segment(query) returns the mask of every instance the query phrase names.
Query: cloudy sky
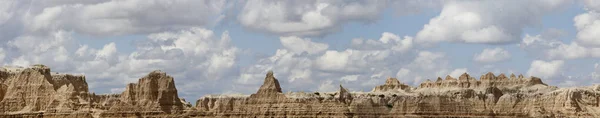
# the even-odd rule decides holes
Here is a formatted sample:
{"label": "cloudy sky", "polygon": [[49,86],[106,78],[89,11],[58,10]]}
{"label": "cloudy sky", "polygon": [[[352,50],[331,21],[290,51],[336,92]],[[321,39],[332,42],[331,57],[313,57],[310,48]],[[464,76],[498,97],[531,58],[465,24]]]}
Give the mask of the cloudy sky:
{"label": "cloudy sky", "polygon": [[228,93],[242,93],[247,94],[255,92],[269,70],[273,70],[283,86],[284,91],[334,91],[340,83],[354,91],[370,91],[375,85],[382,84],[387,77],[397,77],[401,82],[411,85],[416,85],[425,80],[447,75],[456,76],[466,72],[477,77],[488,72],[539,76],[547,83],[561,87],[589,85],[600,82],[600,2],[593,0],[537,0],[443,1],[349,0],[304,0],[300,1],[254,0],[242,1],[179,0],[0,0],[0,64],[24,66],[41,63],[51,67],[53,71],[63,73],[85,74],[91,90],[97,93],[117,93],[122,91],[126,83],[134,82],[153,70],[163,70],[174,77],[181,96],[192,101],[205,94]]}

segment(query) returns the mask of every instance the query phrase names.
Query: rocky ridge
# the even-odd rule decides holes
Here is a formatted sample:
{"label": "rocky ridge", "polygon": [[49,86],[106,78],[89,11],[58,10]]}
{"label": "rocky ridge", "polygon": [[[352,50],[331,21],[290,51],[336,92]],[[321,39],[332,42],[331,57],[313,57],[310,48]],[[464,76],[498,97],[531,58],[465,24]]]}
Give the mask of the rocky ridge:
{"label": "rocky ridge", "polygon": [[377,86],[371,91],[376,92],[387,92],[389,91],[394,92],[405,91],[411,87],[403,83],[399,83],[401,82],[397,80],[399,79],[393,78],[388,78],[385,83],[385,84]]}
{"label": "rocky ridge", "polygon": [[140,79],[138,83],[129,84],[123,94],[98,95],[89,92],[85,76],[78,75],[51,73],[51,69],[43,65],[34,65],[26,68],[20,67],[7,67],[0,69],[0,117],[32,117],[36,116],[53,117],[124,117],[147,116],[176,116],[181,114],[191,107],[182,101],[178,97],[173,78],[160,71],[155,71]]}
{"label": "rocky ridge", "polygon": [[194,107],[179,97],[174,82],[174,78],[161,71],[154,71],[143,77],[136,83],[127,84],[124,92],[120,94],[111,94],[97,95],[89,91],[85,76],[65,74],[53,74],[47,66],[39,65],[25,68],[0,68],[0,113],[0,117],[35,117],[39,116],[48,117],[596,117],[600,116],[600,85],[584,87],[560,88],[546,85],[540,78],[501,74],[497,76],[492,73],[483,74],[478,80],[466,73],[456,78],[447,75],[443,80],[440,76],[435,81],[427,80],[415,88],[402,83],[397,78],[388,78],[384,84],[373,88],[372,92],[352,92],[341,85],[339,91],[333,92],[316,92],[312,93],[298,92],[283,93],[280,84],[272,72],[267,72],[263,85],[252,95],[207,95],[198,99]]}
{"label": "rocky ridge", "polygon": [[[339,92],[325,93],[306,93],[300,92],[286,93],[284,99],[278,96],[276,101],[248,103],[256,97],[216,95],[206,96],[199,99],[196,106],[199,111],[196,115],[204,117],[596,117],[600,116],[600,85],[589,87],[567,88],[560,88],[549,86],[542,82],[540,78],[519,76],[512,74],[508,77],[503,74],[496,76],[492,73],[483,74],[478,80],[465,73],[457,79],[447,75],[445,79],[439,78],[434,82],[429,80],[414,88],[401,83],[395,78],[388,78],[384,84],[374,88],[372,92],[350,92],[341,86]],[[266,84],[277,85],[266,79],[264,84],[255,95],[260,93]],[[272,95],[280,95],[280,92],[271,92]],[[270,72],[266,78],[274,78]]]}

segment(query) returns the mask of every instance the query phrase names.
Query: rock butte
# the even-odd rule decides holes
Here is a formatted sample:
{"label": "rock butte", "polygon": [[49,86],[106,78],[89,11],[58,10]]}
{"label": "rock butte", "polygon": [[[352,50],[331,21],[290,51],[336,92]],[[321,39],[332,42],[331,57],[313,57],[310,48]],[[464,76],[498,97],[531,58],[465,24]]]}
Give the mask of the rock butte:
{"label": "rock butte", "polygon": [[76,75],[51,73],[50,69],[43,65],[36,65],[26,68],[5,67],[0,69],[0,117],[152,117],[600,117],[600,85],[569,88],[559,88],[544,84],[540,78],[500,74],[496,76],[492,73],[483,74],[478,80],[465,73],[457,79],[447,75],[443,80],[440,76],[434,81],[428,80],[422,83],[417,87],[411,87],[402,83],[395,78],[388,78],[384,84],[376,87],[370,92],[351,92],[341,85],[338,92],[313,93],[295,92],[283,93],[280,84],[272,72],[268,72],[262,85],[255,94],[247,95],[207,95],[198,99],[195,106],[178,97],[173,77],[161,71],[154,71],[143,77],[136,83],[127,84],[123,93],[117,94],[98,95],[90,93],[84,76]]}

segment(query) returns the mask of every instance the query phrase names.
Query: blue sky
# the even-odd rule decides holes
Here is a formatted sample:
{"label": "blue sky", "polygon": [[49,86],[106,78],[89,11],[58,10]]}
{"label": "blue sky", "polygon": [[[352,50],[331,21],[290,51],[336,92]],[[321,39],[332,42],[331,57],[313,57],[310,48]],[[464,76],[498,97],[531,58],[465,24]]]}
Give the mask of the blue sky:
{"label": "blue sky", "polygon": [[50,66],[54,71],[62,73],[85,74],[91,90],[97,93],[120,93],[127,83],[133,82],[153,70],[162,70],[175,77],[180,96],[193,100],[206,94],[229,93],[249,94],[255,92],[267,72],[272,69],[286,91],[334,91],[339,83],[354,91],[370,91],[375,85],[382,84],[387,77],[397,77],[401,82],[414,86],[428,79],[450,75],[455,77],[466,72],[476,77],[489,72],[541,77],[547,84],[564,87],[592,85],[600,81],[598,61],[600,54],[600,3],[592,0],[466,1],[455,0],[439,1],[399,1],[377,0],[362,1],[322,0],[295,1],[243,0],[239,1],[195,0],[100,0],[84,1],[62,0],[36,1],[28,0],[0,0],[0,57],[0,64],[8,66],[25,66],[40,63]]}

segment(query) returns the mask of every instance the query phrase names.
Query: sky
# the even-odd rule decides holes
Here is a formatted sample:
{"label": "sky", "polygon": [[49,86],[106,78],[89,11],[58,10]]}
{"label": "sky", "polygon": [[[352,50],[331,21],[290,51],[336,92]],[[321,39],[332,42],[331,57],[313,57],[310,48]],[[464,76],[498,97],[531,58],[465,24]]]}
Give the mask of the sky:
{"label": "sky", "polygon": [[208,94],[250,94],[255,92],[262,83],[266,73],[271,70],[281,83],[284,92],[295,91],[317,91],[324,92],[335,91],[340,84],[353,91],[370,91],[374,86],[382,84],[388,77],[394,77],[411,86],[418,86],[421,82],[448,75],[456,77],[465,72],[477,77],[488,72],[540,77],[546,83],[559,87],[588,86],[600,82],[600,2],[593,0],[488,0],[481,1],[461,0],[418,0],[408,1],[386,0],[309,0],[295,1],[257,0],[223,1],[216,0],[0,0],[0,64],[6,66],[27,66],[35,64],[45,64],[55,72],[85,75],[91,91],[97,93],[121,93],[127,83],[135,82],[153,70],[161,70],[174,77],[179,95],[191,101]]}

